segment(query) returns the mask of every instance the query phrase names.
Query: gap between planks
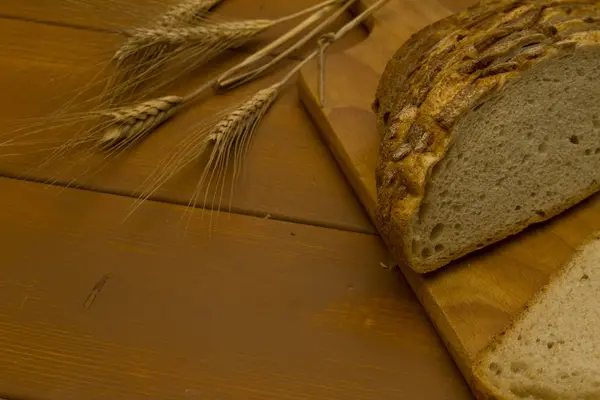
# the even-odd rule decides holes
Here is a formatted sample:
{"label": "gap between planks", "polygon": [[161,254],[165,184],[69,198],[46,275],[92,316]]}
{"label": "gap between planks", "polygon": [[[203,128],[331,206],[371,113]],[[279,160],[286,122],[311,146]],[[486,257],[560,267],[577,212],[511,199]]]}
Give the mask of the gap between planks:
{"label": "gap between planks", "polygon": [[[232,207],[230,211],[196,206],[194,209],[200,211],[204,210],[227,214],[244,216],[261,219],[267,219],[271,220],[315,227],[339,231],[349,232],[371,236],[378,236],[378,234],[365,229],[354,229],[344,226],[332,223],[326,223],[309,219],[288,217],[282,214],[274,213],[254,212],[250,210],[244,210],[237,207]],[[49,185],[45,180],[28,177],[27,178],[19,177],[10,173],[2,172],[0,178],[2,178],[42,185],[74,190],[79,190],[111,195],[128,198],[139,199],[135,195],[123,191],[94,188],[93,186],[83,184],[73,185],[69,185],[57,182]],[[187,207],[187,202],[173,201],[167,200],[161,196],[143,201],[148,202],[170,204]]]}

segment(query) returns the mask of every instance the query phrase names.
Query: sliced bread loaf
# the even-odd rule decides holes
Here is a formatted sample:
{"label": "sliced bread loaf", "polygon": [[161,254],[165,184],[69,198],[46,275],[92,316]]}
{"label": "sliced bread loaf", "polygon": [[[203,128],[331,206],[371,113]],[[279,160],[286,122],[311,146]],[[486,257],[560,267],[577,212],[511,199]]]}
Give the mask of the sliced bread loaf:
{"label": "sliced bread loaf", "polygon": [[570,263],[552,278],[550,282],[530,301],[528,306],[505,333],[496,338],[489,347],[482,352],[474,367],[474,390],[479,399],[510,400],[587,400],[600,399],[600,238],[596,236],[580,248]]}
{"label": "sliced bread loaf", "polygon": [[600,3],[587,0],[504,0],[485,2],[429,26],[409,39],[389,62],[383,75],[373,105],[382,139],[376,176],[378,195],[376,222],[381,235],[398,260],[420,273],[433,271],[460,257],[517,233],[533,223],[544,221],[571,207],[600,189]]}

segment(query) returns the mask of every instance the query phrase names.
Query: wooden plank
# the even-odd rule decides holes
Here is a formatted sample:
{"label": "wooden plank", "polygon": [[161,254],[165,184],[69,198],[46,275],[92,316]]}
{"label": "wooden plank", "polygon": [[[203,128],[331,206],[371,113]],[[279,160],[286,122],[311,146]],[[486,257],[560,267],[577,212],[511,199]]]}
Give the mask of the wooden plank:
{"label": "wooden plank", "polygon": [[163,399],[409,399],[470,399],[469,391],[411,291],[399,273],[379,266],[387,256],[377,236],[354,233],[236,215],[220,215],[215,229],[210,231],[199,213],[194,214],[188,226],[183,207],[155,202],[124,224],[121,216],[131,205],[132,199],[72,189],[67,190],[10,179],[0,179],[0,242],[3,250],[0,282],[0,394],[9,398]]}
{"label": "wooden plank", "polygon": [[[247,177],[238,184],[232,202],[233,211],[373,233],[370,222],[345,182],[342,174],[299,102],[295,86],[291,86],[271,110],[258,130],[247,160]],[[4,20],[0,27],[0,33],[7,39],[0,42],[0,84],[4,91],[0,99],[0,120],[5,131],[1,141],[8,140],[7,133],[18,127],[21,119],[41,117],[49,114],[63,101],[70,99],[94,76],[119,40],[117,35],[16,21]],[[277,73],[224,95],[201,102],[167,124],[129,152],[114,160],[102,170],[97,169],[105,155],[100,153],[88,160],[74,165],[76,158],[70,157],[41,169],[31,170],[41,165],[49,154],[40,150],[52,148],[49,137],[69,137],[73,132],[73,128],[53,131],[20,139],[26,142],[47,141],[34,146],[14,148],[0,145],[0,174],[26,177],[39,180],[55,179],[60,184],[72,183],[89,189],[132,195],[139,194],[145,179],[188,133],[191,126],[238,102],[277,79],[294,64],[288,60]],[[200,176],[200,168],[182,174],[155,194],[164,201],[188,204]],[[220,63],[180,82],[172,89],[177,94],[204,81],[206,74],[214,74]],[[229,205],[229,191],[226,187],[224,204]],[[243,55],[233,53],[233,59],[228,61],[229,65]]]}
{"label": "wooden plank", "polygon": [[[466,377],[470,376],[473,358],[495,335],[504,329],[535,291],[547,282],[548,276],[569,259],[578,245],[600,226],[600,196],[593,197],[546,223],[530,228],[519,234],[455,262],[439,271],[428,275],[417,275],[402,264],[402,269]],[[448,0],[441,4],[435,0],[421,1],[403,0],[390,3],[376,14],[372,32],[366,41],[346,52],[328,57],[326,73],[325,109],[319,106],[316,82],[317,70],[314,63],[303,70],[300,82],[301,96],[311,114],[319,126],[324,140],[328,144],[369,214],[373,215],[376,202],[375,173],[380,140],[371,106],[379,79],[385,64],[411,33],[464,6]]]}

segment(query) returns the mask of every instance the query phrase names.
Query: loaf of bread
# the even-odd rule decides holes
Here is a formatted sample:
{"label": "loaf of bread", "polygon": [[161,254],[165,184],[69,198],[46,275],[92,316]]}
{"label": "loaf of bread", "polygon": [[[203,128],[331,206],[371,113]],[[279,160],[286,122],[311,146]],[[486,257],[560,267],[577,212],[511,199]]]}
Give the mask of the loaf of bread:
{"label": "loaf of bread", "polygon": [[473,389],[479,400],[585,400],[600,399],[600,238],[596,236],[582,246],[567,266],[554,275],[550,281],[530,302],[518,318],[481,353],[475,363]]}
{"label": "loaf of bread", "polygon": [[436,270],[461,257],[521,231],[531,224],[547,220],[600,190],[600,3],[583,0],[501,0],[484,2],[430,25],[407,40],[389,62],[381,78],[373,105],[381,140],[376,176],[378,200],[376,222],[379,232],[399,263],[405,263],[420,274]]}

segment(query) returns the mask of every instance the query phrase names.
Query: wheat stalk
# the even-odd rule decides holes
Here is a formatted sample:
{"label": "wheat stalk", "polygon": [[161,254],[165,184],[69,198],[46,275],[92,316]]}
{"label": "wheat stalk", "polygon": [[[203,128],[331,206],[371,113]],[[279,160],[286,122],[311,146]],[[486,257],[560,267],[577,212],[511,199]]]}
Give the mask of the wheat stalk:
{"label": "wheat stalk", "polygon": [[[166,12],[155,22],[156,26],[177,27],[182,27],[186,25],[218,19],[222,16],[213,14],[209,16],[209,11],[224,0],[185,0],[170,9]],[[318,4],[310,7],[280,19],[279,22],[285,22],[289,20],[294,19],[307,14],[313,13],[327,6],[340,2],[340,0],[326,0]]]}
{"label": "wheat stalk", "polygon": [[390,0],[378,0],[352,20],[343,26],[335,33],[331,32],[320,37],[318,41],[318,48],[319,60],[318,64],[319,70],[318,86],[319,102],[321,107],[324,107],[325,64],[325,53],[327,48],[361,23],[373,13],[389,1]]}
{"label": "wheat stalk", "polygon": [[320,33],[324,29],[336,20],[352,5],[357,1],[355,0],[343,0],[344,4],[334,13],[325,19],[290,47],[276,56],[267,63],[261,66],[236,76],[235,73],[257,62],[263,56],[267,54],[275,47],[274,45],[278,40],[267,46],[259,52],[250,56],[241,63],[237,65],[220,75],[217,81],[216,87],[221,90],[225,88],[230,89],[254,79],[266,70],[270,68],[306,44]]}

